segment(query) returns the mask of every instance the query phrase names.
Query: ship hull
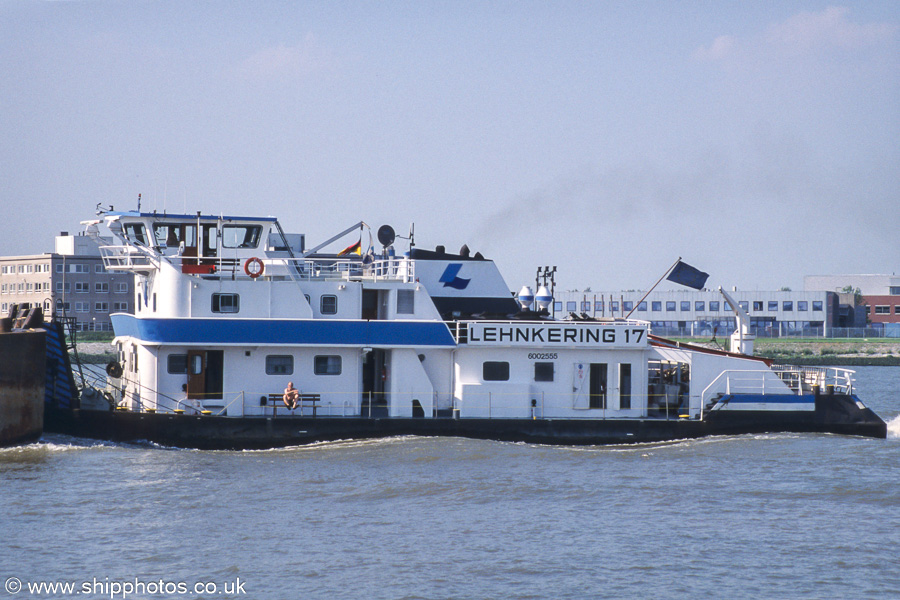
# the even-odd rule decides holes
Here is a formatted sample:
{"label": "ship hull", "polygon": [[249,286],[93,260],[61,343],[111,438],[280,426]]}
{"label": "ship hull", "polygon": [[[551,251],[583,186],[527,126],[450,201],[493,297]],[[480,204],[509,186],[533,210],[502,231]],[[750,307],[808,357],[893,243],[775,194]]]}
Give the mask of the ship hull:
{"label": "ship hull", "polygon": [[868,408],[862,407],[854,396],[836,394],[817,398],[815,411],[711,411],[703,419],[665,418],[628,419],[569,419],[391,418],[281,416],[277,417],[234,417],[62,409],[47,406],[45,418],[47,432],[120,442],[151,442],[167,446],[206,449],[262,449],[340,440],[365,439],[410,435],[423,436],[451,436],[502,441],[568,445],[604,445],[660,442],[709,436],[789,432],[806,433],[828,433],[883,438],[887,435],[886,424]]}
{"label": "ship hull", "polygon": [[45,395],[46,350],[45,335],[43,329],[0,333],[0,447],[25,443],[38,439],[42,433]]}

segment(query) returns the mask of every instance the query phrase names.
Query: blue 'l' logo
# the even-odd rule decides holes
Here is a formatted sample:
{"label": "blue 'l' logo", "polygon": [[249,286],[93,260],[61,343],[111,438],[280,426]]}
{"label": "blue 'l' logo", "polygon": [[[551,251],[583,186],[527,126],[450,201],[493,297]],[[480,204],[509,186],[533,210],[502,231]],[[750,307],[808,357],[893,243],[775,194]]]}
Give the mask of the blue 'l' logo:
{"label": "blue 'l' logo", "polygon": [[464,279],[457,276],[458,273],[463,265],[461,264],[449,264],[439,279],[444,285],[444,287],[451,287],[457,289],[465,289],[469,283],[471,279]]}

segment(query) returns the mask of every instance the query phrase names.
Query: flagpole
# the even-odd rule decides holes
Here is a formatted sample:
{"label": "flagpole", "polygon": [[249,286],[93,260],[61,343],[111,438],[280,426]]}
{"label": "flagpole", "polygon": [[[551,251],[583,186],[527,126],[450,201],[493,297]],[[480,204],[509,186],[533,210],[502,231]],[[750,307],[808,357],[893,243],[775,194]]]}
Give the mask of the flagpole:
{"label": "flagpole", "polygon": [[682,257],[678,257],[678,258],[650,289],[634,306],[630,312],[625,317],[626,320],[632,313],[636,311],[639,306],[655,288],[675,267],[681,260]]}

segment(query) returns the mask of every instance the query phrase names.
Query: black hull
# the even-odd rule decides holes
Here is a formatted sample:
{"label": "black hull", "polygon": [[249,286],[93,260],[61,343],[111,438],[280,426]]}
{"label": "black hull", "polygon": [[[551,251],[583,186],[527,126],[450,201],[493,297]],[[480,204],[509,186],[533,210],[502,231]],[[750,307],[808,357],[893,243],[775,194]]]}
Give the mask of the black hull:
{"label": "black hull", "polygon": [[46,407],[44,431],[118,442],[150,441],[167,446],[207,449],[261,449],[340,440],[377,438],[406,435],[427,436],[452,436],[503,441],[571,445],[594,445],[648,443],[722,435],[789,432],[808,433],[828,433],[883,438],[888,434],[886,424],[868,408],[858,408],[852,396],[820,396],[815,411],[711,411],[703,420],[673,419],[499,419],[296,417],[226,417],[77,410]]}

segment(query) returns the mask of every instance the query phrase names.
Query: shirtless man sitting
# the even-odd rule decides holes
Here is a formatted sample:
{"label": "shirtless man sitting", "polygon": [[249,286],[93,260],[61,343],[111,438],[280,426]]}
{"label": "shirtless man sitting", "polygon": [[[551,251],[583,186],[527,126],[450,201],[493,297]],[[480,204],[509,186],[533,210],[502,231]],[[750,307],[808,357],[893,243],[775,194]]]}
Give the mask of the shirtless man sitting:
{"label": "shirtless man sitting", "polygon": [[286,406],[292,410],[296,409],[299,405],[299,391],[294,387],[293,382],[289,382],[287,387],[284,391],[283,400]]}

